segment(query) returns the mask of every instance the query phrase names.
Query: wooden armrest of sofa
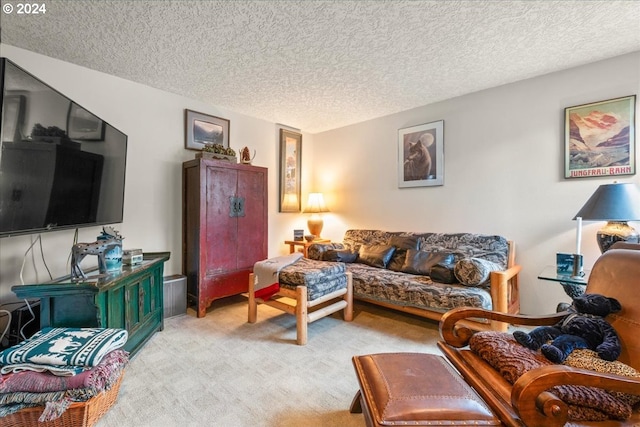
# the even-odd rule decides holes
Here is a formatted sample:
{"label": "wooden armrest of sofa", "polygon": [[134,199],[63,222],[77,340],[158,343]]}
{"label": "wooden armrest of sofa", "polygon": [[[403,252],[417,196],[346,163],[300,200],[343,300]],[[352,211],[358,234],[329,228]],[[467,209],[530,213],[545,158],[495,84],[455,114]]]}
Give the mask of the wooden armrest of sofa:
{"label": "wooden armrest of sofa", "polygon": [[[492,302],[492,310],[503,313],[515,314],[519,313],[520,308],[519,301],[519,296],[518,275],[521,270],[521,265],[514,265],[504,271],[494,271],[490,273],[490,291]],[[492,321],[491,323],[494,330],[506,331],[508,325],[502,322]]]}
{"label": "wooden armrest of sofa", "polygon": [[516,314],[512,314],[496,311],[473,308],[460,307],[451,310],[443,314],[439,327],[441,336],[444,341],[451,346],[459,348],[467,345],[474,331],[464,325],[464,320],[475,319],[481,319],[499,322],[504,324],[509,323],[518,325],[537,326],[549,326],[554,325],[564,318],[568,314],[565,312],[555,313],[550,315],[534,316],[528,316]]}
{"label": "wooden armrest of sofa", "polygon": [[567,421],[567,405],[554,395],[546,390],[559,385],[576,385],[596,387],[608,390],[640,395],[640,380],[636,378],[607,374],[560,365],[551,365],[531,370],[523,375],[515,382],[511,394],[511,403],[518,413],[525,425],[532,426],[540,425],[549,426],[563,426]]}

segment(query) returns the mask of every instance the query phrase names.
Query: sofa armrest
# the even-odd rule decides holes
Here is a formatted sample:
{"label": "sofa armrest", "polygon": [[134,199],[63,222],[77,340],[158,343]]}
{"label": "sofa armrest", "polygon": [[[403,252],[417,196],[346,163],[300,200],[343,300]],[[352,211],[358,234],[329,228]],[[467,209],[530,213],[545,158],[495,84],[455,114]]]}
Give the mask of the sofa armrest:
{"label": "sofa armrest", "polygon": [[567,405],[552,393],[545,391],[552,387],[563,385],[575,385],[595,387],[608,390],[640,395],[640,379],[603,373],[588,370],[573,368],[562,365],[551,365],[534,369],[522,375],[514,384],[511,394],[511,403],[518,413],[525,425],[564,426],[567,420]]}
{"label": "sofa armrest", "polygon": [[[519,290],[518,275],[521,270],[521,265],[515,265],[504,271],[492,271],[490,274],[490,291],[492,302],[492,310],[503,313],[516,314],[520,312],[519,295]],[[492,329],[506,331],[508,324],[496,322],[492,322]]]}
{"label": "sofa armrest", "polygon": [[447,344],[458,348],[466,346],[474,331],[458,322],[471,319],[488,320],[505,324],[509,323],[513,324],[531,326],[551,326],[556,324],[566,316],[568,312],[562,312],[539,316],[529,316],[514,314],[503,313],[495,311],[476,308],[460,307],[448,311],[442,315],[439,325],[440,334],[442,338]]}

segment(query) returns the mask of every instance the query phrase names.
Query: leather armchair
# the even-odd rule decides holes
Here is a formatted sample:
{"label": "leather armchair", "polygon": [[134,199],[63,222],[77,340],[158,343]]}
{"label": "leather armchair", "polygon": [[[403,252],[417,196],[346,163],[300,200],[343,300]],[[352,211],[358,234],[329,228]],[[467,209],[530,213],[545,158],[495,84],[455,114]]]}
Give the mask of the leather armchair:
{"label": "leather armchair", "polygon": [[[640,395],[640,379],[625,377],[569,367],[562,365],[555,365],[534,369],[523,375],[512,385],[505,380],[488,364],[466,347],[474,331],[462,326],[459,321],[471,318],[480,318],[520,325],[536,326],[556,324],[567,313],[556,313],[546,316],[531,316],[513,315],[476,309],[459,308],[445,313],[440,322],[440,331],[442,339],[438,344],[445,356],[459,371],[467,383],[473,387],[506,426],[563,426],[567,421],[567,405],[547,390],[556,385],[585,385]],[[597,260],[592,270],[586,289],[586,293],[598,293],[619,299],[623,307],[621,312],[610,315],[607,319],[617,331],[622,345],[622,353],[618,360],[640,371],[640,249],[640,245],[625,244],[612,247]],[[637,404],[631,418],[625,421],[579,422],[572,421],[571,426],[640,426],[640,409]]]}

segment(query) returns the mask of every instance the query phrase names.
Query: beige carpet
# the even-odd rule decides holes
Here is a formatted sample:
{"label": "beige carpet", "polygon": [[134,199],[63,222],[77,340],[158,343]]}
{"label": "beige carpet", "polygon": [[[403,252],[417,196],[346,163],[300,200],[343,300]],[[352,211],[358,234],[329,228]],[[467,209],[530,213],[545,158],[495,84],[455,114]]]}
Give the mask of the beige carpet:
{"label": "beige carpet", "polygon": [[164,331],[155,334],[129,364],[116,404],[99,422],[97,427],[148,426],[254,426],[285,427],[316,426],[339,427],[364,426],[362,414],[350,414],[348,409],[358,386],[351,360],[352,355],[404,351],[439,353],[435,344],[439,336],[435,322],[361,303],[356,303],[353,322],[343,322],[340,312],[310,324],[307,346],[295,345],[295,317],[267,306],[258,306],[258,323],[248,325],[246,298],[239,296],[216,302],[205,318],[197,319],[191,309],[188,314],[166,319]]}

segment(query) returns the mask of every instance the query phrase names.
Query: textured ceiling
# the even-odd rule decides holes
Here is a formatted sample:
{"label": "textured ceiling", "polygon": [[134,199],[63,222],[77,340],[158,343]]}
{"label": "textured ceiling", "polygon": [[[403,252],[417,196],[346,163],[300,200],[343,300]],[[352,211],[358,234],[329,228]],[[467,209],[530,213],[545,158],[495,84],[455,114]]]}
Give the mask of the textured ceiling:
{"label": "textured ceiling", "polygon": [[316,133],[488,88],[640,50],[640,1],[216,1],[66,1],[46,0],[46,15],[34,16],[1,13],[1,42],[260,118]]}

